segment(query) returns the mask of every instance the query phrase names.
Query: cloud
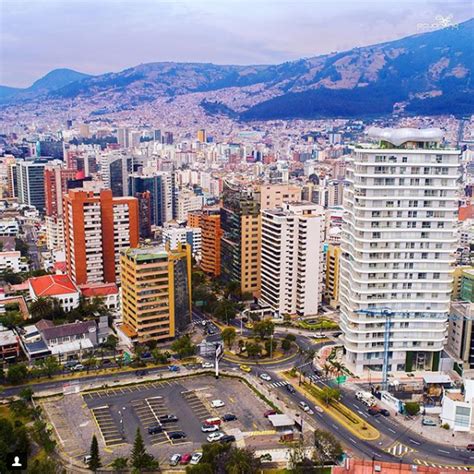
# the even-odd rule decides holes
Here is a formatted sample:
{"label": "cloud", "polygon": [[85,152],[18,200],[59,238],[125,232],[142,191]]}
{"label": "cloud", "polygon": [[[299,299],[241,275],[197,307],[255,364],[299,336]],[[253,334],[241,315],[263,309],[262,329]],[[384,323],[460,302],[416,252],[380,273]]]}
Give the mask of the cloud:
{"label": "cloud", "polygon": [[235,64],[276,63],[389,40],[416,33],[418,24],[432,21],[437,14],[453,15],[455,21],[463,21],[472,15],[470,1],[455,1],[448,4],[429,0],[340,1],[304,0],[127,0],[38,0],[34,1],[2,0],[0,31],[0,83],[15,86],[27,86],[53,68],[66,67],[93,74],[119,70],[145,62],[164,61],[209,62]]}

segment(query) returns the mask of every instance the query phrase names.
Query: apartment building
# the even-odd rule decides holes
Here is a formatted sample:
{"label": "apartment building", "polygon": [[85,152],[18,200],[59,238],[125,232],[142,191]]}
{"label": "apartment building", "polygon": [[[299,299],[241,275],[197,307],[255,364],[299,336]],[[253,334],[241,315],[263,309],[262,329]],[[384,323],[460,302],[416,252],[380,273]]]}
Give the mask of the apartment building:
{"label": "apartment building", "polygon": [[120,250],[130,247],[137,247],[139,238],[138,211],[138,200],[132,197],[114,198],[110,189],[101,190],[96,192],[79,189],[69,191],[64,198],[66,257],[68,273],[77,285],[89,283],[119,282],[120,274]]}
{"label": "apartment building", "polygon": [[172,250],[177,249],[179,244],[183,245],[188,244],[191,246],[193,257],[199,260],[201,259],[202,241],[202,232],[200,227],[181,227],[177,225],[169,225],[164,228],[162,234],[162,241],[165,246],[167,242]]}
{"label": "apartment building", "polygon": [[[329,244],[326,251],[325,287],[324,292],[324,299],[331,308],[337,309],[339,306],[339,274],[341,249],[339,245]],[[339,230],[338,228],[334,228],[334,230]]]}
{"label": "apartment building", "polygon": [[258,297],[260,290],[260,206],[258,198],[251,190],[242,189],[238,186],[225,182],[220,213],[222,234],[221,241],[221,269],[223,277],[227,280],[232,280],[240,282],[241,292],[249,292]]}
{"label": "apartment building", "polygon": [[203,206],[204,200],[203,196],[196,195],[195,193],[189,190],[183,190],[178,194],[177,201],[177,220],[182,221],[187,221],[189,212],[199,211]]}
{"label": "apartment building", "polygon": [[322,297],[323,255],[322,248],[324,237],[325,218],[323,208],[308,202],[286,203],[280,207],[272,210],[264,210],[262,214],[261,271],[261,295],[260,300],[281,314],[304,316],[317,314]]}
{"label": "apartment building", "polygon": [[191,321],[191,247],[187,245],[183,246],[179,244],[178,249],[172,250],[167,246],[147,247],[123,250],[121,254],[121,273],[122,287],[121,302],[123,322],[121,332],[126,335],[129,340],[140,343],[152,340],[165,340],[175,337],[179,331],[183,331]]}
{"label": "apartment building", "polygon": [[[457,189],[459,150],[445,148],[442,142],[443,135],[440,129],[384,129],[370,128],[369,136],[380,143],[355,146],[348,168],[348,186],[345,190],[343,223],[341,240],[340,289],[341,324],[347,364],[354,373],[361,373],[368,369],[382,370],[384,362],[384,340],[388,342],[388,371],[437,370],[446,334],[452,282],[451,266],[456,245]],[[392,313],[389,333],[385,334],[385,317],[368,312],[388,308]]]}
{"label": "apartment building", "polygon": [[200,267],[208,275],[218,277],[221,273],[221,242],[222,232],[220,222],[220,212],[208,210],[197,213],[193,213],[189,214],[188,225],[192,227],[199,227],[201,230],[201,254]]}
{"label": "apartment building", "polygon": [[36,160],[34,161],[18,160],[16,166],[17,176],[18,198],[20,203],[34,206],[40,213],[44,213],[45,209],[45,189],[44,172],[46,163],[46,160]]}

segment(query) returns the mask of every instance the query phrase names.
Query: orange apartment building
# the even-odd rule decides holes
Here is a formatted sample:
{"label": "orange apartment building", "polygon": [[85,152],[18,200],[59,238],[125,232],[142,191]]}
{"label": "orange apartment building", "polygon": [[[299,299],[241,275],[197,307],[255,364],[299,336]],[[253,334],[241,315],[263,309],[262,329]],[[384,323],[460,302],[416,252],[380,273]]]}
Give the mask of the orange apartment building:
{"label": "orange apartment building", "polygon": [[221,242],[222,232],[220,224],[220,214],[218,210],[214,211],[203,211],[188,214],[188,225],[191,227],[197,227],[201,228],[201,256],[200,267],[206,274],[217,277],[221,272]]}
{"label": "orange apartment building", "polygon": [[105,283],[118,282],[120,278],[120,250],[127,248],[134,248],[138,246],[139,236],[138,202],[136,198],[130,197],[121,197],[113,198],[111,189],[106,189],[98,192],[78,190],[71,190],[64,197],[64,219],[67,269],[68,273],[77,285],[89,283]]}

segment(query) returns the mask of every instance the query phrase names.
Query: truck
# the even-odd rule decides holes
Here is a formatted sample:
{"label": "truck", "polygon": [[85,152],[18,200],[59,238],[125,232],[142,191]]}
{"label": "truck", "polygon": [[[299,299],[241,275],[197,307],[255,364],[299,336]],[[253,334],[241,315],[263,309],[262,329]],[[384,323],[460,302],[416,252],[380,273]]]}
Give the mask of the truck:
{"label": "truck", "polygon": [[356,392],[356,398],[363,403],[369,407],[375,404],[376,400],[374,396],[369,392],[365,391],[360,391]]}

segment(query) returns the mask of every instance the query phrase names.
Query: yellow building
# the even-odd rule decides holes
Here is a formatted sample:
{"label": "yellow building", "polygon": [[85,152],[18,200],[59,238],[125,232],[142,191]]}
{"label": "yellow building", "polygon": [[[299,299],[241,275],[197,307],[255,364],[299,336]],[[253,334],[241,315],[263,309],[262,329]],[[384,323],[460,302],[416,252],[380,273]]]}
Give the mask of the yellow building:
{"label": "yellow building", "polygon": [[177,331],[182,331],[191,321],[191,246],[179,244],[177,250],[171,250],[167,247],[162,246],[128,249],[121,252],[121,273],[122,293],[121,297],[123,321],[122,331],[131,341],[140,343],[152,340],[165,340],[175,337]]}
{"label": "yellow building", "polygon": [[325,299],[329,306],[335,309],[339,308],[339,268],[341,249],[339,245],[329,245],[326,254],[326,264],[325,287]]}
{"label": "yellow building", "polygon": [[467,265],[463,266],[457,266],[453,271],[453,287],[452,291],[451,300],[455,301],[460,299],[460,296],[462,279],[464,271],[469,270],[473,270],[474,268],[474,267]]}
{"label": "yellow building", "polygon": [[206,129],[199,129],[197,133],[197,140],[202,143],[205,143],[207,139]]}

